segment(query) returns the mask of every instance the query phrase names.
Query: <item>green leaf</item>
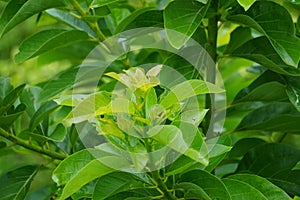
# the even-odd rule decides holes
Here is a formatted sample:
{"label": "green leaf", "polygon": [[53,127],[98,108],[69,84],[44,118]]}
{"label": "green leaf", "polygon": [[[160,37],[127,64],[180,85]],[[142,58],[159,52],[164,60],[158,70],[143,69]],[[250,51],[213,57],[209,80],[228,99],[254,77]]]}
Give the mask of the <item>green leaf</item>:
{"label": "green leaf", "polygon": [[52,140],[56,142],[63,142],[64,138],[66,137],[67,133],[66,127],[62,124],[61,123],[57,125],[55,129],[49,137]]}
{"label": "green leaf", "polygon": [[247,11],[256,0],[238,0],[239,4]]}
{"label": "green leaf", "polygon": [[[235,98],[233,104],[243,102],[252,101],[271,102],[278,101],[282,101],[287,99],[286,90],[286,85],[285,85],[283,77],[278,74],[271,71],[266,71],[254,81],[247,87],[240,91]],[[273,91],[271,92],[265,92],[267,91]]]}
{"label": "green leaf", "polygon": [[15,121],[16,121],[18,117],[22,115],[25,111],[26,110],[26,106],[25,104],[21,104],[13,111],[15,112],[2,116],[0,116],[0,127],[2,127],[8,129],[14,122]]}
{"label": "green leaf", "polygon": [[137,10],[132,13],[127,17],[124,19],[118,24],[117,23],[116,29],[116,33],[119,33],[124,30],[127,26],[135,21],[136,21],[137,18],[141,15],[154,8],[146,7],[146,8],[140,9]]}
{"label": "green leaf", "polygon": [[278,73],[283,74],[294,76],[300,76],[300,70],[288,65],[287,66],[274,49],[269,41],[266,37],[262,36],[262,37],[255,38],[248,41],[238,48],[233,51],[231,55],[232,56],[240,57],[248,59],[256,62],[273,71]]}
{"label": "green leaf", "polygon": [[77,75],[79,68],[75,67],[76,68],[71,68],[66,70],[59,73],[55,76],[46,82],[44,86],[43,85],[43,90],[42,90],[38,99],[38,102],[41,102],[46,101],[52,98],[64,90],[72,88],[74,85],[75,79]]}
{"label": "green leaf", "polygon": [[[164,26],[163,21],[163,12],[160,10],[149,10],[151,11],[146,11],[146,12],[139,15],[130,23],[122,30],[130,30],[135,28],[148,27],[162,27]],[[126,22],[126,21],[127,18],[123,20]],[[119,30],[120,28],[116,29]],[[130,17],[129,15],[128,19]],[[121,24],[120,26],[122,26]]]}
{"label": "green leaf", "polygon": [[93,0],[92,4],[90,5],[93,7],[100,7],[114,3],[119,2],[117,1],[122,1],[120,0]]}
{"label": "green leaf", "polygon": [[0,191],[1,195],[0,199],[3,200],[12,200],[10,199],[19,200],[24,200],[30,187],[32,181],[38,170],[37,167],[33,166],[25,166],[9,172],[5,174],[0,177]]}
{"label": "green leaf", "polygon": [[224,90],[211,83],[200,80],[193,79],[195,80],[189,80],[176,85],[170,89],[171,91],[165,96],[161,99],[160,104],[165,108],[169,108],[175,104],[186,99],[196,96],[200,94],[213,93],[219,93],[224,92]]}
{"label": "green leaf", "polygon": [[299,132],[300,128],[299,119],[300,121],[300,113],[296,110],[292,104],[283,102],[276,102],[264,106],[252,111],[245,117],[243,119],[238,126],[236,130],[258,130],[271,131],[294,132]]}
{"label": "green leaf", "polygon": [[96,35],[93,30],[89,27],[87,23],[81,19],[79,19],[70,14],[69,13],[59,9],[53,8],[54,9],[49,9],[45,11],[48,14],[58,20],[63,22],[79,31],[83,31],[87,33],[91,36],[93,36],[95,37]]}
{"label": "green leaf", "polygon": [[164,11],[164,23],[166,30],[168,39],[169,39],[171,44],[176,48],[180,48],[194,33],[197,29],[206,13],[209,5],[204,5],[196,1],[177,0],[168,4]]}
{"label": "green leaf", "polygon": [[49,0],[45,1],[29,0],[11,0],[7,5],[2,13],[1,17],[0,18],[0,38],[6,33],[20,23],[24,21],[30,17],[47,9],[51,8],[64,6],[63,0]]}
{"label": "green leaf", "polygon": [[239,15],[230,16],[228,19],[235,22],[246,25],[250,27],[255,29],[266,36],[272,45],[275,50],[281,58],[285,63],[294,67],[297,68],[300,58],[300,52],[296,49],[300,49],[300,39],[295,36],[295,27],[290,14],[285,8],[273,2],[269,1],[256,1],[246,13],[248,15],[237,14]]}
{"label": "green leaf", "polygon": [[203,170],[193,170],[186,173],[181,176],[179,181],[182,182],[187,182],[192,183],[197,185],[204,190],[205,193],[212,199],[226,200],[230,200],[232,199],[229,194],[226,187],[222,181],[217,177]]}
{"label": "green leaf", "polygon": [[47,102],[46,102],[39,108],[31,119],[30,121],[29,128],[32,132],[40,122],[46,118],[50,116],[48,115],[59,107],[54,101],[49,101]]}
{"label": "green leaf", "polygon": [[107,175],[100,177],[97,182],[93,193],[93,199],[98,200],[103,200],[121,192],[131,190],[138,188],[143,187],[143,183],[137,179],[140,179],[133,174],[122,172],[114,172],[116,173],[111,173]]}
{"label": "green leaf", "polygon": [[24,89],[26,85],[24,84],[22,85],[21,85],[17,87],[8,93],[5,97],[2,102],[2,106],[3,106],[7,109],[8,109],[13,105],[20,95]]}
{"label": "green leaf", "polygon": [[175,185],[175,190],[178,190],[184,193],[184,199],[199,199],[208,200],[212,200],[202,188],[197,185],[193,183],[186,182],[182,182]]}
{"label": "green leaf", "polygon": [[15,57],[15,61],[19,63],[27,60],[31,58],[35,57],[48,51],[54,50],[63,47],[67,46],[84,41],[86,41],[90,40],[90,37],[84,32],[76,30],[69,30],[71,31],[56,29],[51,29],[49,30],[45,30],[35,34],[32,36],[28,38],[20,45],[19,50],[20,51]]}
{"label": "green leaf", "polygon": [[0,105],[2,105],[2,102],[5,97],[13,88],[11,84],[11,78],[0,77],[0,89],[1,87],[0,92]]}
{"label": "green leaf", "polygon": [[232,53],[232,52],[243,44],[251,39],[252,39],[251,30],[251,29],[247,27],[242,27],[240,26],[235,29],[235,30],[230,33],[230,41],[226,48],[224,53]]}
{"label": "green leaf", "polygon": [[223,179],[223,181],[227,188],[233,200],[238,200],[243,199],[248,200],[259,199],[263,200],[268,199],[278,199],[287,200],[291,198],[282,190],[267,180],[261,177],[255,175],[247,174],[235,174],[237,175],[230,176],[227,178]]}
{"label": "green leaf", "polygon": [[255,147],[267,143],[264,140],[256,138],[245,138],[236,142],[231,150],[229,154],[229,157],[233,158],[237,157],[241,157],[245,155],[249,150]]}
{"label": "green leaf", "polygon": [[299,79],[294,77],[289,76],[287,77],[286,78],[287,82],[287,86],[286,91],[290,101],[295,107],[299,112],[300,110],[300,83]]}
{"label": "green leaf", "polygon": [[145,116],[148,117],[150,113],[151,108],[155,105],[157,104],[157,96],[154,88],[151,88],[147,93],[145,100]]}
{"label": "green leaf", "polygon": [[52,177],[55,182],[59,185],[65,185],[60,199],[65,199],[74,193],[78,190],[83,186],[93,180],[111,172],[115,171],[115,170],[103,164],[98,160],[94,156],[94,151],[86,149],[73,154],[62,161],[54,171]]}
{"label": "green leaf", "polygon": [[281,144],[267,144],[258,146],[250,150],[243,158],[239,164],[237,172],[248,172],[253,173],[266,178],[274,184],[285,190],[288,193],[292,195],[300,195],[300,170],[292,170],[297,163],[300,159],[300,150],[287,145]]}

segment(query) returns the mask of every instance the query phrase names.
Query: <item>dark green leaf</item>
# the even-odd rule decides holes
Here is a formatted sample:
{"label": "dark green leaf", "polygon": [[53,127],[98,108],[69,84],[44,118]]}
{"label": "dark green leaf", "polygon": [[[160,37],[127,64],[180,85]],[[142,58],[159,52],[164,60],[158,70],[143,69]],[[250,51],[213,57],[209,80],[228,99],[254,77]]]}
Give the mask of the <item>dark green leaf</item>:
{"label": "dark green leaf", "polygon": [[[168,5],[164,11],[164,24],[166,29],[167,35],[171,43],[175,48],[179,48],[194,34],[198,27],[201,23],[202,19],[205,15],[208,7],[208,5],[204,5],[196,1],[177,0],[170,3]],[[177,32],[182,33],[178,34]]]}
{"label": "dark green leaf", "polygon": [[245,155],[249,150],[255,147],[267,143],[264,140],[256,138],[245,138],[236,142],[231,150],[229,154],[229,157],[233,157],[231,158],[237,157],[241,157]]}
{"label": "dark green leaf", "polygon": [[238,23],[243,24],[255,29],[266,36],[280,57],[285,63],[294,67],[297,67],[299,62],[300,56],[300,52],[296,49],[300,49],[300,39],[295,36],[295,27],[290,14],[285,8],[273,2],[269,1],[256,1],[246,13],[248,15],[243,15],[241,14],[229,17],[228,19]]}
{"label": "dark green leaf", "polygon": [[201,170],[192,170],[182,175],[180,179],[180,182],[187,182],[195,184],[202,188],[211,199],[230,200],[231,200],[231,198],[224,184],[220,179],[213,175],[208,172]]}
{"label": "dark green leaf", "polygon": [[0,192],[1,196],[0,199],[3,200],[13,200],[11,199],[18,200],[24,200],[26,196],[32,181],[38,170],[37,167],[33,166],[25,166],[9,172],[5,174],[0,177]]}
{"label": "dark green leaf", "polygon": [[16,121],[18,117],[24,113],[26,109],[26,105],[24,104],[20,104],[14,111],[13,113],[8,114],[4,116],[0,116],[0,127],[6,128],[6,129],[10,127],[14,122],[15,121]]}
{"label": "dark green leaf", "polygon": [[280,102],[275,102],[277,103],[272,103],[259,108],[249,113],[241,122],[238,126],[236,130],[259,130],[272,131],[293,132],[300,132],[300,126],[299,122],[300,118],[300,112],[297,111],[292,104],[288,103]]}
{"label": "dark green leaf", "polygon": [[287,200],[291,198],[282,190],[267,180],[261,177],[255,175],[245,174],[235,174],[237,175],[230,176],[227,178],[223,179],[223,181],[227,188],[233,200],[238,200],[242,199],[249,200],[257,199],[261,200],[270,199],[278,199]]}
{"label": "dark green leaf", "polygon": [[0,105],[2,105],[2,101],[5,97],[13,88],[11,84],[11,78],[8,78],[0,77],[0,89],[1,87],[0,92]]}
{"label": "dark green leaf", "polygon": [[11,0],[7,5],[2,14],[0,18],[0,38],[7,32],[13,28],[17,25],[30,17],[47,9],[51,8],[64,6],[63,0],[49,0],[45,1],[27,0]]}
{"label": "dark green leaf", "polygon": [[51,30],[45,30],[38,33],[28,38],[20,45],[19,50],[20,51],[15,57],[15,61],[18,62],[23,62],[31,58],[35,57],[48,51],[54,50],[63,47],[67,46],[84,41],[86,41],[90,40],[90,38],[85,32],[74,30],[66,31],[68,30],[53,29],[49,29]]}
{"label": "dark green leaf", "polygon": [[242,27],[240,26],[234,30],[230,35],[230,41],[226,48],[224,53],[231,53],[236,49],[249,40],[252,39],[251,30],[251,29],[247,27]]}
{"label": "dark green leaf", "polygon": [[187,199],[195,199],[208,200],[212,200],[202,188],[197,185],[193,183],[186,182],[182,182],[175,185],[175,190],[178,190],[184,193],[184,198]]}
{"label": "dark green leaf", "polygon": [[[151,11],[146,11],[146,12],[139,15],[130,23],[123,29],[126,30],[130,30],[135,28],[148,27],[163,27],[163,12],[159,10],[149,10]],[[120,26],[122,26],[121,24]]]}
{"label": "dark green leaf", "polygon": [[135,189],[141,187],[143,187],[143,183],[137,180],[138,178],[133,174],[122,172],[116,172],[101,177],[99,178],[95,187],[93,195],[93,199],[98,200],[103,200],[109,197],[121,192]]}
{"label": "dark green leaf", "polygon": [[289,76],[286,78],[287,82],[287,86],[286,91],[290,101],[295,107],[299,112],[300,110],[300,82],[298,78]]}
{"label": "dark green leaf", "polygon": [[283,144],[264,144],[256,147],[250,150],[243,158],[239,164],[237,171],[240,172],[248,172],[253,173],[266,178],[274,184],[280,187],[290,194],[295,195],[300,195],[300,170],[292,170],[297,163],[300,159],[300,150]]}
{"label": "dark green leaf", "polygon": [[277,53],[273,48],[271,44],[266,37],[262,36],[262,37],[255,38],[248,41],[242,45],[232,52],[232,56],[240,57],[252,60],[275,72],[282,74],[284,74],[294,76],[300,76],[300,70],[293,67],[285,64],[281,58],[279,57]]}
{"label": "dark green leaf", "polygon": [[49,114],[59,107],[54,101],[50,101],[45,103],[44,103],[36,112],[33,117],[32,116],[29,126],[29,128],[32,132],[36,127],[41,121],[49,116]]}

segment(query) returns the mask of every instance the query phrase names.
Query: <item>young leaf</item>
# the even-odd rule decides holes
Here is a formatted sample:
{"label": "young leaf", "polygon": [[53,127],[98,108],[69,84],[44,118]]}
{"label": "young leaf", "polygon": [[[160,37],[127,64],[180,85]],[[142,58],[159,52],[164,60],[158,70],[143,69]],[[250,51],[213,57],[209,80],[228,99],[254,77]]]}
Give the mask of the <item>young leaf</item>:
{"label": "young leaf", "polygon": [[256,0],[238,0],[239,3],[242,7],[243,5],[243,8],[247,11]]}
{"label": "young leaf", "polygon": [[90,40],[90,37],[84,32],[76,30],[70,30],[70,31],[58,29],[49,29],[51,30],[46,30],[39,32],[23,41],[19,48],[19,53],[15,55],[15,58],[14,58],[17,63],[23,62],[31,58],[35,57],[48,51],[54,50],[63,47],[67,46],[84,41],[86,41]]}
{"label": "young leaf", "polygon": [[30,17],[47,9],[52,8],[65,6],[63,0],[49,0],[45,1],[27,0],[11,0],[7,5],[4,10],[0,18],[0,38],[6,33],[20,23],[24,21]]}
{"label": "young leaf", "polygon": [[193,80],[193,79],[181,83],[172,87],[170,92],[165,96],[161,99],[160,103],[164,108],[168,108],[177,103],[186,99],[196,96],[200,94],[213,93],[220,93],[225,91],[215,85],[211,84],[211,83],[200,80]]}
{"label": "young leaf", "polygon": [[261,177],[255,175],[249,174],[235,174],[237,175],[230,176],[224,179],[223,180],[223,181],[227,188],[232,198],[232,200],[238,200],[243,199],[247,200],[258,199],[276,199],[289,200],[290,198],[285,192],[267,180]]}
{"label": "young leaf", "polygon": [[6,200],[12,199],[17,200],[24,200],[27,194],[30,187],[32,181],[38,170],[39,169],[35,166],[25,166],[9,172],[5,174],[3,174],[0,178],[0,187],[1,199]]}
{"label": "young leaf", "polygon": [[168,38],[170,42],[174,47],[179,49],[194,33],[197,29],[206,13],[209,5],[204,5],[199,2],[195,1],[176,0],[168,4],[168,5],[164,11],[164,23],[166,30]]}

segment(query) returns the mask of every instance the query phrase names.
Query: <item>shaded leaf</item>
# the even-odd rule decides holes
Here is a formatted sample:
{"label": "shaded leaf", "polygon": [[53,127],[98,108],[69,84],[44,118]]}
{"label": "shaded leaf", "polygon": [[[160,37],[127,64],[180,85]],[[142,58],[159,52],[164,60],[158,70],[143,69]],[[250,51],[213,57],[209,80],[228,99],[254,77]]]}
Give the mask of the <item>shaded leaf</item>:
{"label": "shaded leaf", "polygon": [[10,199],[19,200],[24,200],[30,187],[32,181],[38,170],[37,167],[33,166],[25,166],[9,172],[5,174],[0,177],[0,191],[1,195],[0,199],[3,200],[12,200]]}
{"label": "shaded leaf", "polygon": [[248,172],[253,173],[266,178],[274,184],[285,190],[288,193],[294,195],[299,195],[300,187],[300,170],[292,170],[297,163],[300,159],[300,150],[283,144],[274,144],[270,143],[272,144],[267,144],[258,146],[250,150],[243,158],[239,164],[237,172]]}
{"label": "shaded leaf", "polygon": [[184,193],[184,199],[196,199],[211,200],[211,199],[203,189],[197,185],[193,183],[186,182],[182,182],[175,185],[175,190],[178,190]]}

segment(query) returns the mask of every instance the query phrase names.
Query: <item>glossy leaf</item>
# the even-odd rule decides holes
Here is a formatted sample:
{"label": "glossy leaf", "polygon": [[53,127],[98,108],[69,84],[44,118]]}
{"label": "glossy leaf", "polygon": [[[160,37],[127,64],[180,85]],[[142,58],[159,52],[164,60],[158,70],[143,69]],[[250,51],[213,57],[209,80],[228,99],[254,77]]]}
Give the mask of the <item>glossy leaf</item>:
{"label": "glossy leaf", "polygon": [[244,199],[246,200],[259,199],[263,200],[268,199],[278,199],[287,200],[291,198],[286,194],[286,193],[276,186],[267,180],[261,177],[255,175],[247,174],[235,174],[237,175],[230,176],[227,178],[223,179],[223,181],[227,188],[231,196],[231,200],[237,200]]}
{"label": "glossy leaf", "polygon": [[143,183],[140,181],[138,181],[138,177],[137,177],[133,174],[122,172],[116,172],[101,177],[98,180],[93,193],[93,199],[98,200],[103,200],[118,193],[125,191],[132,190],[138,188],[143,187]]}
{"label": "glossy leaf", "polygon": [[286,76],[287,84],[286,92],[288,96],[290,101],[295,107],[299,112],[300,110],[300,84],[299,79],[298,79],[294,77],[289,77],[291,76],[287,77]]}
{"label": "glossy leaf", "polygon": [[251,39],[252,39],[251,30],[251,29],[247,27],[242,27],[240,26],[235,29],[235,30],[230,33],[230,41],[225,50],[225,54],[228,53],[232,53],[232,52],[243,44]]}
{"label": "glossy leaf", "polygon": [[243,5],[243,8],[247,11],[256,0],[238,0],[239,3],[242,7]]}
{"label": "glossy leaf", "polygon": [[184,193],[184,199],[197,199],[210,200],[213,198],[210,198],[207,194],[202,188],[197,185],[193,183],[186,182],[182,182],[175,185],[175,190],[179,190]]}
{"label": "glossy leaf", "polygon": [[64,4],[62,0],[49,0],[45,2],[43,2],[35,0],[13,0],[8,3],[3,12],[0,18],[0,37],[1,37],[10,30],[20,23],[24,21],[30,17],[47,9],[56,7],[60,7],[64,6]]}
{"label": "glossy leaf", "polygon": [[239,164],[237,172],[248,172],[253,173],[266,178],[274,184],[280,187],[290,194],[295,195],[299,195],[300,187],[300,170],[292,170],[295,165],[296,165],[300,158],[300,150],[283,144],[274,144],[267,144],[258,146],[250,150],[243,158]]}
{"label": "glossy leaf", "polygon": [[274,49],[271,44],[266,37],[262,36],[262,37],[255,38],[248,41],[238,48],[232,52],[232,56],[240,57],[252,60],[275,72],[282,74],[290,75],[295,76],[300,76],[300,70],[286,64],[284,62],[277,53]]}
{"label": "glossy leaf", "polygon": [[[147,11],[139,15],[130,23],[122,30],[130,30],[135,28],[148,27],[162,27],[164,26],[163,19],[163,12],[160,10],[149,10],[151,11]],[[125,21],[126,23],[126,19],[124,19]],[[118,31],[120,28],[119,26]],[[120,26],[122,26],[121,24]]]}
{"label": "glossy leaf", "polygon": [[35,57],[48,51],[54,50],[63,47],[67,46],[84,41],[86,41],[90,40],[89,36],[84,32],[75,30],[70,30],[70,31],[58,29],[48,29],[50,30],[46,30],[39,32],[32,36],[28,38],[20,45],[19,50],[20,51],[15,57],[15,61],[18,62],[23,62],[31,58]]}
{"label": "glossy leaf", "polygon": [[228,192],[226,187],[222,181],[220,179],[213,175],[208,172],[201,170],[192,170],[182,175],[180,179],[180,182],[187,182],[195,184],[202,188],[211,199],[229,200],[232,198],[231,197]]}
{"label": "glossy leaf", "polygon": [[3,200],[12,200],[10,199],[19,200],[24,200],[29,190],[32,181],[36,174],[38,170],[36,166],[26,166],[14,170],[2,175],[0,178],[0,191],[1,195],[0,199]]}
{"label": "glossy leaf", "polygon": [[288,11],[283,7],[273,2],[267,1],[256,1],[246,13],[248,15],[243,15],[241,14],[229,17],[229,19],[235,22],[246,25],[250,27],[255,29],[266,36],[272,45],[275,50],[283,61],[288,65],[295,67],[297,67],[300,59],[300,52],[295,49],[300,49],[300,39],[295,36],[295,27],[291,17]]}
{"label": "glossy leaf", "polygon": [[89,182],[95,179],[111,172],[116,171],[103,164],[93,156],[96,156],[90,153],[92,152],[88,150],[82,150],[70,156],[59,164],[57,168],[54,170],[52,178],[59,185],[65,185],[60,199],[65,199],[74,193],[83,186]]}
{"label": "glossy leaf", "polygon": [[258,130],[271,131],[294,132],[299,132],[300,128],[299,119],[300,121],[300,113],[296,110],[292,104],[288,103],[280,102],[275,102],[277,103],[272,103],[259,108],[249,113],[241,122],[238,126],[236,130]]}
{"label": "glossy leaf", "polygon": [[[166,30],[168,38],[171,44],[176,48],[180,48],[194,33],[197,29],[206,13],[208,5],[204,5],[196,1],[177,0],[170,3],[168,5],[164,11],[164,23]],[[181,33],[179,34],[173,31]]]}

